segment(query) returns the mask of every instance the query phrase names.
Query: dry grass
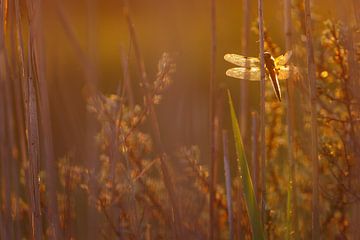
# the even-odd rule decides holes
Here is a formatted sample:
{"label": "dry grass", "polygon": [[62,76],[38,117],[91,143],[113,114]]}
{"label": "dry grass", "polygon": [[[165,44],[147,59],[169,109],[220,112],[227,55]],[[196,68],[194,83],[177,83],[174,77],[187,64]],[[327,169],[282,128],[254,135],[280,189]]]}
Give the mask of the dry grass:
{"label": "dry grass", "polygon": [[[259,1],[257,18],[251,15],[250,1],[244,0],[236,11],[222,2],[213,0],[200,10],[195,3],[191,7],[196,13],[185,11],[187,3],[153,3],[145,9],[159,9],[152,18],[134,1],[104,1],[104,5],[92,0],[86,1],[85,15],[74,15],[73,5],[66,1],[0,0],[0,192],[0,239],[250,239],[260,233],[250,230],[255,225],[247,205],[251,202],[239,176],[224,89],[229,88],[236,99],[240,99],[239,116],[254,192],[262,210],[264,228],[267,239],[357,239],[360,233],[357,225],[360,218],[360,180],[358,175],[360,154],[360,99],[357,93],[360,86],[359,69],[360,56],[359,13],[355,11],[357,2],[349,0],[352,12],[342,19],[344,9],[338,9],[330,19],[322,14],[323,3],[310,7],[310,0],[284,0],[283,26],[266,16],[274,8]],[[277,57],[288,49],[293,51],[290,78],[281,84],[286,97],[280,104],[275,98],[268,81],[263,80],[267,69],[261,68],[262,82],[237,82],[233,79],[225,79],[222,57],[230,43],[222,36],[231,33],[241,54],[259,56],[262,64],[265,50]],[[207,17],[202,27],[194,20],[189,26],[181,21],[192,15]],[[238,29],[228,29],[223,20],[233,21],[234,13],[243,23],[233,23]],[[110,5],[116,8],[105,24],[103,12]],[[201,50],[197,53],[188,51],[189,42]],[[149,36],[153,36],[160,43],[155,47],[150,44]],[[106,47],[115,37],[119,48]],[[183,24],[186,32],[172,31]],[[117,61],[104,59],[103,55],[116,57]],[[74,12],[81,13],[83,5]],[[197,40],[205,45],[199,48]]]}

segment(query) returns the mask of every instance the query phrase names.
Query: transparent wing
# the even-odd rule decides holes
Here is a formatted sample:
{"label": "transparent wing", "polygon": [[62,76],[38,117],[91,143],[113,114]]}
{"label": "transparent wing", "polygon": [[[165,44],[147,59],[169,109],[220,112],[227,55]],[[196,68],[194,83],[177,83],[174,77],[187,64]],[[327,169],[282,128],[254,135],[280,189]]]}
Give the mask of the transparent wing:
{"label": "transparent wing", "polygon": [[240,55],[234,54],[225,54],[224,57],[225,60],[241,67],[255,67],[260,65],[260,61],[258,58],[252,57],[248,57]]}
{"label": "transparent wing", "polygon": [[292,51],[289,51],[287,52],[283,55],[280,56],[275,59],[275,65],[278,66],[286,65],[291,57],[292,55]]}
{"label": "transparent wing", "polygon": [[278,74],[278,79],[281,80],[285,80],[289,78],[290,71],[290,67],[287,65],[285,66],[279,66],[276,70],[277,76]]}
{"label": "transparent wing", "polygon": [[[237,68],[232,68],[227,70],[226,73],[227,76],[236,78],[240,79],[244,79],[252,81],[260,81],[260,68],[258,67],[245,68],[241,67],[235,67]],[[266,74],[266,78],[267,80],[267,76]]]}

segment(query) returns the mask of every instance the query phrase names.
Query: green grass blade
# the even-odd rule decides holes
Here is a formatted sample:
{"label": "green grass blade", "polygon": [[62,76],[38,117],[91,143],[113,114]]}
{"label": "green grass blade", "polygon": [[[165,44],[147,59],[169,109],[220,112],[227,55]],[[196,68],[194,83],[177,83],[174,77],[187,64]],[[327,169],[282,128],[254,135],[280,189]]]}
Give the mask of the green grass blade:
{"label": "green grass blade", "polygon": [[232,101],[231,95],[229,89],[228,91],[229,102],[233,131],[234,137],[237,157],[238,165],[243,188],[243,191],[246,203],[248,213],[251,225],[253,235],[253,239],[260,240],[266,239],[264,232],[260,213],[256,199],[254,189],[252,182],[248,165],[246,158],[239,127],[235,110]]}

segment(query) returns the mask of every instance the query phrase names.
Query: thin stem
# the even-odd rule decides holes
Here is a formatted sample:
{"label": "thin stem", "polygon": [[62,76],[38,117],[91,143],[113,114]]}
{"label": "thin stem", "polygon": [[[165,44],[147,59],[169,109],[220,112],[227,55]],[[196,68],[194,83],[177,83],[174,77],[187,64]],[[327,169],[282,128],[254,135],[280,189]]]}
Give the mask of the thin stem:
{"label": "thin stem", "polygon": [[37,99],[36,86],[33,72],[35,68],[34,55],[34,40],[31,34],[34,28],[33,7],[31,2],[27,0],[27,7],[29,18],[29,22],[30,34],[28,38],[28,71],[26,88],[25,99],[26,105],[27,107],[25,111],[26,121],[26,128],[28,140],[28,147],[27,145],[29,164],[26,172],[28,183],[28,187],[30,203],[30,207],[31,235],[33,239],[37,240],[42,238],[42,220],[40,202],[40,192],[38,178],[40,162],[39,154],[40,150],[39,141],[39,135],[38,116]]}
{"label": "thin stem", "polygon": [[267,223],[265,218],[266,216],[266,149],[265,126],[265,72],[264,63],[265,65],[264,58],[264,37],[263,14],[263,0],[258,0],[258,4],[259,36],[259,43],[260,65],[261,74],[260,91],[260,124],[261,146],[261,177],[262,181],[261,186],[262,193],[261,204],[263,224]]}
{"label": "thin stem", "polygon": [[40,0],[37,5],[34,27],[31,31],[31,35],[34,41],[34,60],[36,64],[37,81],[39,93],[38,105],[39,107],[41,134],[43,141],[41,141],[43,149],[43,158],[45,161],[45,166],[46,178],[45,178],[47,189],[46,187],[48,210],[48,218],[47,220],[52,230],[52,238],[57,239],[61,239],[62,235],[60,227],[60,222],[58,210],[58,206],[56,192],[56,183],[57,175],[53,145],[52,130],[50,112],[48,89],[45,73],[46,69],[45,61],[44,43],[42,29],[42,1]]}
{"label": "thin stem", "polygon": [[254,187],[254,188],[256,199],[259,199],[259,153],[258,149],[259,131],[258,120],[259,116],[258,116],[257,112],[252,112],[251,116],[252,118],[252,127],[251,131],[252,131],[251,135],[252,139],[252,152],[251,150],[252,156],[252,162],[251,166],[252,174],[251,174]]}
{"label": "thin stem", "polygon": [[210,77],[209,100],[209,112],[210,134],[210,150],[211,158],[210,169],[211,167],[210,176],[210,187],[209,191],[210,195],[209,208],[209,239],[211,240],[215,239],[214,233],[216,228],[215,211],[214,202],[215,196],[216,172],[216,140],[215,117],[215,88],[216,50],[217,45],[216,40],[216,0],[211,0],[211,17],[211,48]]}
{"label": "thin stem", "polygon": [[[40,193],[38,181],[39,165],[39,152],[38,117],[37,110],[35,85],[33,80],[32,71],[29,71],[28,82],[28,107],[27,120],[28,142],[29,166],[27,174],[28,176],[29,187],[29,191],[31,206],[31,218],[32,234],[32,238],[37,240],[41,239],[42,233],[42,225],[40,203]],[[30,40],[29,55],[29,65],[32,66],[32,59],[31,61],[32,51],[31,53],[32,45]]]}
{"label": "thin stem", "polygon": [[233,217],[232,200],[232,196],[231,192],[232,190],[231,179],[231,175],[229,159],[229,153],[228,138],[228,134],[226,130],[223,130],[222,134],[223,140],[223,152],[224,164],[225,178],[226,192],[227,208],[228,214],[229,234],[229,239],[232,240],[234,239],[234,234]]}
{"label": "thin stem", "polygon": [[[241,94],[240,99],[240,112],[239,110],[240,116],[240,124],[241,130],[243,137],[243,139],[246,139],[247,133],[247,127],[248,111],[248,106],[249,96],[248,98],[249,85],[248,81],[241,81],[240,86],[240,90]],[[251,11],[251,1],[249,0],[243,0],[243,7],[242,11],[243,13],[242,36],[242,52],[246,57],[249,53],[249,49],[250,27],[251,21],[250,23]]]}
{"label": "thin stem", "polygon": [[[294,98],[293,83],[294,79],[293,74],[292,67],[290,64],[290,75],[286,82],[286,96],[287,110],[286,114],[287,130],[288,145],[288,149],[289,175],[288,187],[291,198],[289,209],[291,214],[288,216],[288,220],[291,224],[290,225],[291,229],[288,229],[288,239],[291,239],[292,237],[297,238],[298,227],[297,220],[296,188],[295,179],[295,173],[294,152],[293,139],[294,135],[293,131],[294,125],[294,104],[293,96]],[[284,3],[285,42],[286,47],[286,51],[292,50],[292,32],[291,9],[291,0],[285,0]]]}
{"label": "thin stem", "polygon": [[[2,188],[1,192],[2,198],[0,196],[1,206],[3,207],[2,212],[2,223],[5,227],[0,231],[4,231],[3,235],[4,239],[9,239],[13,238],[13,222],[11,214],[11,175],[10,175],[12,167],[15,162],[10,152],[14,143],[13,132],[12,105],[9,86],[10,82],[10,75],[8,59],[8,54],[5,43],[6,41],[6,27],[0,29],[0,50],[2,54],[0,61],[0,69],[2,73],[0,77],[0,93],[1,97],[0,110],[0,161]],[[7,6],[6,2],[2,1],[0,4],[1,15],[0,13],[0,26],[5,26]]]}
{"label": "thin stem", "polygon": [[316,103],[317,99],[316,84],[316,68],[314,58],[314,51],[313,44],[312,31],[311,27],[312,25],[310,4],[310,0],[305,0],[305,16],[306,26],[307,50],[307,54],[308,76],[310,92],[311,110],[311,158],[313,171],[312,176],[313,180],[312,187],[312,239],[315,240],[320,238],[319,210],[319,172],[318,153],[317,118]]}

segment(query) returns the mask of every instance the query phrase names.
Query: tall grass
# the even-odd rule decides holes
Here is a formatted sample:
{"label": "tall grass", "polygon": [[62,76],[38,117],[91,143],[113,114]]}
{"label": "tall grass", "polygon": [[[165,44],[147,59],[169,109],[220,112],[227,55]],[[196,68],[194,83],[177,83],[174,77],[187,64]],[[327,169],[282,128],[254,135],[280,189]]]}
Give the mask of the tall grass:
{"label": "tall grass", "polygon": [[230,92],[228,91],[229,104],[234,138],[239,171],[242,185],[243,187],[245,202],[246,200],[247,211],[251,225],[253,239],[265,239],[265,233],[263,229],[263,223],[260,212],[258,206],[254,189],[254,186],[252,182],[250,171],[246,158],[244,148],[240,131]]}
{"label": "tall grass", "polygon": [[230,166],[229,153],[229,149],[228,134],[226,130],[223,130],[222,134],[223,142],[224,162],[225,182],[226,188],[226,192],[227,206],[228,214],[229,234],[229,239],[232,240],[234,239],[234,230],[233,215],[232,198],[231,173]]}
{"label": "tall grass", "polygon": [[[258,0],[258,18],[251,18],[251,1],[243,0],[242,17],[237,10],[242,3],[207,2],[206,8],[198,8],[200,3],[172,2],[150,3],[129,1],[79,2],[28,0],[0,1],[0,239],[247,239],[357,239],[359,234],[357,225],[360,216],[359,159],[360,114],[359,81],[359,15],[356,11],[357,1],[348,0],[354,10],[341,22],[338,18],[340,7],[328,21],[322,12],[323,4],[315,2],[310,10],[310,0],[284,0],[284,18],[267,17],[276,6],[269,6]],[[263,51],[270,51],[275,57],[289,50],[293,51],[289,80],[280,82],[286,97],[280,104],[273,96],[270,83],[265,80],[266,70],[261,67],[261,82],[242,81],[239,106],[234,106],[229,95],[230,114],[223,89],[232,89],[234,79],[225,78],[225,64],[219,59],[224,53],[239,45],[241,39],[241,54],[251,57],[251,52],[259,49],[260,65],[264,67]],[[178,97],[189,93],[191,106]],[[179,137],[182,132],[191,131],[191,140]],[[233,14],[243,19],[241,32]],[[191,129],[178,127],[183,122],[191,122]],[[259,38],[252,43],[251,28]],[[116,49],[109,45],[112,40],[119,42]],[[185,24],[191,16],[196,16],[189,26]],[[231,46],[230,35],[237,43]],[[159,43],[153,46],[150,37]],[[284,38],[285,47],[278,43]],[[284,33],[279,34],[277,29],[284,29]],[[197,40],[205,45],[199,47]],[[193,11],[182,11],[187,7]],[[234,110],[239,109],[240,117]]]}

